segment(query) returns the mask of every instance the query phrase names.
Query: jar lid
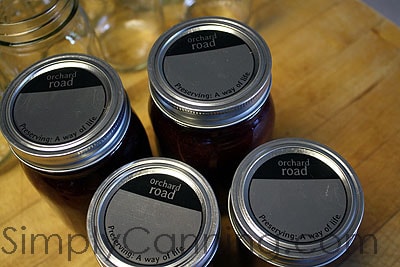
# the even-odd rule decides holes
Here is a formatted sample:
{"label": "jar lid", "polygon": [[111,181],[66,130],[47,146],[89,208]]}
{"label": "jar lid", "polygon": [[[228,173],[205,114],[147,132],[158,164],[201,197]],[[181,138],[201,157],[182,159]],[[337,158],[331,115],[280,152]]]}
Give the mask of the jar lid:
{"label": "jar lid", "polygon": [[87,228],[89,240],[99,262],[103,266],[206,266],[215,254],[219,242],[220,226],[220,217],[217,202],[211,187],[202,175],[191,167],[179,161],[165,158],[145,158],[126,165],[112,173],[100,186],[92,198],[87,217]]}
{"label": "jar lid", "polygon": [[229,208],[230,217],[233,227],[243,244],[255,254],[267,262],[279,266],[322,266],[334,260],[345,252],[354,239],[362,219],[364,207],[364,202],[362,188],[354,171],[343,158],[326,146],[310,141],[302,139],[280,139],[262,145],[254,150],[242,161],[235,174],[230,191]]}
{"label": "jar lid", "polygon": [[9,86],[2,100],[1,113],[1,129],[15,155],[26,164],[37,169],[59,172],[77,170],[99,161],[117,146],[127,130],[131,114],[129,102],[117,73],[105,62],[90,56],[74,54],[66,54],[52,57],[33,64],[14,79]]}
{"label": "jar lid", "polygon": [[265,101],[268,97],[271,85],[271,73],[272,60],[268,46],[260,35],[252,29],[242,23],[224,18],[206,17],[190,20],[177,25],[162,35],[155,43],[150,53],[148,64],[148,68],[151,96],[155,103],[166,115],[182,124],[201,128],[222,127],[239,122],[251,116]]}

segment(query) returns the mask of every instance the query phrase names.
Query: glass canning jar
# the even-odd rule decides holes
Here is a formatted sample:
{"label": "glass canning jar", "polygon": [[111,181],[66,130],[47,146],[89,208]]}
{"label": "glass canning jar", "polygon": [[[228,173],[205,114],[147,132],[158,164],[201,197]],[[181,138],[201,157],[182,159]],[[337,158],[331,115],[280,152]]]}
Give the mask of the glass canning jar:
{"label": "glass canning jar", "polygon": [[43,60],[25,70],[12,81],[2,100],[1,111],[1,129],[13,152],[19,160],[26,175],[39,192],[56,208],[69,226],[80,233],[85,233],[86,215],[90,200],[100,183],[113,171],[123,165],[137,159],[151,156],[151,150],[144,128],[130,106],[128,97],[116,72],[105,62],[91,56],[76,54],[63,54]]}
{"label": "glass canning jar", "polygon": [[17,0],[5,0],[0,2],[0,55],[1,59],[0,66],[5,76],[8,83],[19,73],[24,69],[39,60],[52,55],[70,52],[73,53],[82,53],[102,57],[98,42],[95,36],[94,31],[90,26],[88,19],[85,13],[79,6],[79,0],[37,0],[33,1]]}
{"label": "glass canning jar", "polygon": [[[154,42],[164,29],[164,23],[161,0],[108,0],[102,2],[105,6],[104,12],[97,17],[93,23],[98,39],[106,61],[119,71],[133,71],[145,69],[149,52]],[[86,0],[87,8],[90,8],[90,1]],[[96,0],[96,3],[101,2]]]}
{"label": "glass canning jar", "polygon": [[92,248],[100,265],[109,267],[124,266],[146,266],[151,267],[162,266],[177,267],[196,266],[200,267],[207,266],[213,258],[218,248],[220,237],[220,215],[216,197],[210,185],[202,175],[190,166],[179,161],[167,158],[156,158],[141,159],[128,164],[113,172],[100,186],[94,195],[89,208],[87,219],[87,225],[88,237]]}
{"label": "glass canning jar", "polygon": [[361,184],[355,171],[345,159],[335,151],[328,147],[315,141],[296,138],[285,138],[268,142],[258,147],[252,151],[243,159],[234,175],[230,190],[228,206],[230,221],[239,241],[252,253],[261,259],[276,266],[325,266],[340,257],[350,246],[356,238],[364,213],[364,198]]}
{"label": "glass canning jar", "polygon": [[161,155],[178,159],[189,164],[208,177],[231,179],[236,167],[248,152],[271,138],[274,124],[274,105],[270,94],[271,84],[271,56],[268,46],[259,34],[242,23],[222,18],[201,18],[185,22],[174,27],[161,36],[152,48],[149,59],[148,68],[151,98],[149,109],[151,119],[158,141]]}

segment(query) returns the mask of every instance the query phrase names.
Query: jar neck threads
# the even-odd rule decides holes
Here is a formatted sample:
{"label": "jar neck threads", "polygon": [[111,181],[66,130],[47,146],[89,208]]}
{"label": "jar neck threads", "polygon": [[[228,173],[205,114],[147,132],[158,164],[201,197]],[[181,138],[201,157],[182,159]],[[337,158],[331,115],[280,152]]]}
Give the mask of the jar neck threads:
{"label": "jar neck threads", "polygon": [[[22,17],[18,14],[7,13],[4,11],[0,16],[0,45],[6,47],[27,47],[32,44],[36,44],[45,40],[53,36],[64,28],[74,16],[78,10],[79,4],[79,0],[58,0],[56,1],[51,1],[51,3],[42,7],[42,10],[38,11],[39,7],[32,6],[32,12],[28,11],[30,1],[19,1],[18,6],[27,11],[30,16],[26,17]],[[4,6],[4,10],[16,10],[15,7]]]}

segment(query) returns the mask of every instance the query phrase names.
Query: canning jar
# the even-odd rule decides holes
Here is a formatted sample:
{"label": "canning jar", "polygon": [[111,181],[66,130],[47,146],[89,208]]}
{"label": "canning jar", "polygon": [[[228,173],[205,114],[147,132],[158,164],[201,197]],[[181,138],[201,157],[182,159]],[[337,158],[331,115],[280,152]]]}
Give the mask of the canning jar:
{"label": "canning jar", "polygon": [[1,1],[0,22],[0,53],[1,59],[0,66],[9,83],[16,75],[29,66],[39,60],[52,55],[63,53],[82,53],[102,57],[98,42],[90,25],[86,14],[79,6],[79,0],[59,0],[37,1],[13,0],[15,1]]}
{"label": "canning jar", "polygon": [[[97,19],[93,24],[103,52],[106,61],[119,71],[131,71],[145,69],[149,52],[154,42],[164,29],[164,21],[161,2],[160,0],[107,0],[102,2],[107,6],[103,13]],[[101,0],[96,0],[97,4]]]}
{"label": "canning jar", "polygon": [[249,27],[239,22],[222,18],[201,18],[185,22],[174,27],[162,35],[156,42],[151,51],[148,64],[148,69],[151,98],[149,110],[152,123],[158,142],[161,155],[178,159],[189,164],[201,172],[207,177],[231,177],[238,164],[248,152],[271,138],[274,124],[274,105],[270,94],[271,84],[271,55],[268,47],[262,37]]}
{"label": "canning jar", "polygon": [[256,148],[243,159],[235,173],[230,191],[229,206],[229,214],[232,225],[240,241],[253,253],[265,261],[278,266],[323,266],[335,260],[347,250],[355,238],[363,217],[364,207],[363,192],[358,177],[350,165],[336,152],[326,146],[311,140],[292,138],[286,138],[268,142]]}
{"label": "canning jar", "polygon": [[176,160],[156,157],[143,159],[128,164],[115,171],[105,180],[96,192],[90,205],[87,218],[87,228],[90,244],[101,266],[169,266],[174,267],[183,266],[207,266],[212,259],[218,247],[220,232],[220,216],[216,198],[210,185],[200,173],[188,165]]}
{"label": "canning jar", "polygon": [[91,56],[76,54],[65,54],[49,58],[36,63],[24,71],[12,81],[3,99],[1,109],[1,128],[14,154],[19,160],[26,175],[39,192],[57,209],[68,224],[81,233],[85,233],[85,225],[87,209],[91,198],[100,183],[112,172],[119,167],[133,160],[151,156],[150,146],[143,126],[131,108],[126,94],[118,75],[108,64]]}

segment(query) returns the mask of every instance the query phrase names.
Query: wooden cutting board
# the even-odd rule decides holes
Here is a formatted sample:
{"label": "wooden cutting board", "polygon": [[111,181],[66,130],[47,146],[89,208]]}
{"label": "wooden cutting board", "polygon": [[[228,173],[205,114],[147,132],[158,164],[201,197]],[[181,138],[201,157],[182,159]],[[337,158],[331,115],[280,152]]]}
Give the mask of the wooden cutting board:
{"label": "wooden cutting board", "polygon": [[[342,266],[400,266],[400,59],[400,29],[358,0],[312,0],[304,1],[282,0],[259,0],[254,2],[250,25],[264,37],[270,47],[273,58],[273,79],[272,94],[276,109],[276,125],[274,138],[289,137],[299,137],[312,139],[330,146],[350,162],[359,176],[365,195],[365,214],[359,233],[353,245],[341,259],[330,265],[337,266],[342,262]],[[29,183],[18,165],[14,164],[9,168],[0,170],[0,260],[2,266],[98,266],[87,241],[67,228]],[[131,101],[132,106],[145,126],[152,144],[153,152],[157,155],[154,136],[147,112],[147,105],[149,96],[146,71],[120,74]],[[222,241],[214,266],[271,266],[237,249],[226,213],[222,218]]]}

